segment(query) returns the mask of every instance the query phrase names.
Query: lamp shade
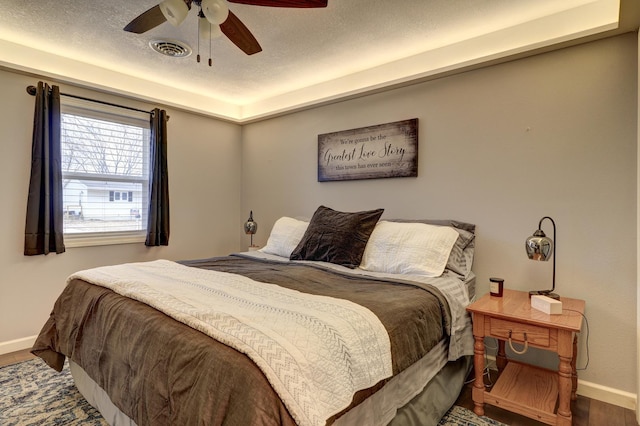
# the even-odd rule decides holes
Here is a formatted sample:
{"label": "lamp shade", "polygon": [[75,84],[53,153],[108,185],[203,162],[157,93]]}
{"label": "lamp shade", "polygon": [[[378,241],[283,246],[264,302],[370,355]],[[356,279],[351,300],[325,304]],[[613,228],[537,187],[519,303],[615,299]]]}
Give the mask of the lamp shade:
{"label": "lamp shade", "polygon": [[255,247],[253,243],[253,236],[257,231],[257,224],[254,220],[253,217],[253,213],[254,212],[250,211],[250,215],[244,225],[244,230],[246,234],[250,235],[250,249],[254,247]]}
{"label": "lamp shade", "polygon": [[202,10],[204,15],[209,22],[214,25],[219,25],[223,23],[227,20],[229,13],[229,9],[226,0],[202,0],[201,5]]}
{"label": "lamp shade", "polygon": [[200,16],[199,21],[199,38],[204,41],[221,37],[222,36],[222,32],[219,25],[214,25],[209,22],[206,18]]}
{"label": "lamp shade", "polygon": [[159,5],[159,7],[166,20],[174,26],[176,27],[180,25],[185,19],[189,11],[189,8],[186,3],[182,0],[163,0]]}
{"label": "lamp shade", "polygon": [[198,24],[199,40],[206,40],[210,39],[211,33],[211,26],[210,22],[203,17],[199,17],[198,20]]}
{"label": "lamp shade", "polygon": [[223,34],[221,29],[219,25],[211,25],[210,28],[210,38],[213,39],[219,38],[222,37]]}
{"label": "lamp shade", "polygon": [[254,221],[252,212],[251,210],[250,215],[250,216],[244,225],[244,230],[246,234],[254,235],[257,231],[257,223]]}
{"label": "lamp shade", "polygon": [[[554,220],[550,216],[545,216],[540,221],[537,229],[532,236],[528,237],[525,242],[525,248],[529,259],[543,261],[548,261],[552,256],[553,260],[553,265],[552,286],[551,290],[538,290],[530,291],[528,295],[542,295],[557,299],[561,298],[558,294],[554,293],[555,287],[555,281],[556,271],[555,260],[556,254],[554,248],[554,241],[556,241],[556,225]],[[542,229],[542,223],[546,218],[553,224],[553,239],[547,237]]]}
{"label": "lamp shade", "polygon": [[537,229],[525,242],[525,246],[528,257],[533,260],[548,261],[553,253],[553,240],[547,237],[541,229]]}

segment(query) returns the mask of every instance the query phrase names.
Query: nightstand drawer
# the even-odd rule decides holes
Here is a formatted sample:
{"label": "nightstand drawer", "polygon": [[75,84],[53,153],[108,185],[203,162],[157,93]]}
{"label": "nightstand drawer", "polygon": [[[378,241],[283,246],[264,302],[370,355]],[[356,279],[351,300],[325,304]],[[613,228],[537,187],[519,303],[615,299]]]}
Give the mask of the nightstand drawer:
{"label": "nightstand drawer", "polygon": [[530,344],[542,347],[550,347],[550,330],[547,328],[489,317],[489,335],[502,340],[508,340],[510,337],[512,341],[523,343],[526,341]]}

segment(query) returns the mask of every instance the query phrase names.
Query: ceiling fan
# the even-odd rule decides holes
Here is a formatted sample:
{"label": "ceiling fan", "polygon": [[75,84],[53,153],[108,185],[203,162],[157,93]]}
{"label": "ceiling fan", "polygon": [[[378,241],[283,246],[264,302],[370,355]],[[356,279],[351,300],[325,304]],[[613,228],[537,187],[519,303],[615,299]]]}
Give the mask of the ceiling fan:
{"label": "ceiling fan", "polygon": [[[157,26],[166,21],[177,27],[183,22],[194,3],[199,9],[199,28],[201,28],[200,23],[204,20],[211,24],[210,37],[220,32],[249,56],[263,50],[253,35],[237,16],[230,11],[226,0],[163,0],[162,2],[141,14],[124,27],[124,31],[141,34]],[[229,2],[250,5],[274,7],[303,8],[321,8],[327,6],[328,0],[228,0]]]}

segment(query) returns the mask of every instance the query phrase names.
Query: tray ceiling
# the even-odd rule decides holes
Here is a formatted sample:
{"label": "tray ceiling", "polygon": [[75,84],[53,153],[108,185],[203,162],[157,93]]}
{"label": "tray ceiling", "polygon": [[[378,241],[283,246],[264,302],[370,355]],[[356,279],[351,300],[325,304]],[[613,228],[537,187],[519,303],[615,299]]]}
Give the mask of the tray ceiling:
{"label": "tray ceiling", "polygon": [[[200,41],[201,64],[196,62],[198,46],[196,9],[192,8],[185,22],[177,29],[166,22],[146,33],[138,35],[123,31],[123,27],[136,16],[156,4],[156,0],[85,0],[42,0],[35,2],[4,0],[0,3],[0,66],[45,75],[58,80],[182,108],[238,122],[243,122],[414,81],[445,72],[617,28],[620,0],[405,0],[396,2],[377,0],[329,0],[328,8],[312,9],[271,8],[230,3],[230,8],[252,32],[262,46],[262,52],[248,57],[226,38],[214,39],[211,44],[212,66],[208,67],[209,41]],[[188,44],[195,53],[185,58],[174,58],[161,55],[148,47],[151,40],[173,40]]]}

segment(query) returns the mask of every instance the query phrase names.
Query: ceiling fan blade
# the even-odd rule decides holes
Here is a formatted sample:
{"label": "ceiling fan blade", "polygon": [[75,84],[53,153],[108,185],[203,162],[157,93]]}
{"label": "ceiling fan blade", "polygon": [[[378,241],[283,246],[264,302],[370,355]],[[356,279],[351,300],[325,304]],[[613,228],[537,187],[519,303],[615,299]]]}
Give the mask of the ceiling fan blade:
{"label": "ceiling fan blade", "polygon": [[328,0],[228,0],[229,2],[243,4],[260,6],[275,7],[302,8],[318,8],[327,7]]}
{"label": "ceiling fan blade", "polygon": [[134,33],[139,34],[143,33],[157,26],[166,21],[166,19],[158,4],[150,9],[140,15],[134,19],[128,24],[124,28],[124,30],[130,32]]}
{"label": "ceiling fan blade", "polygon": [[249,30],[233,12],[229,11],[229,15],[226,21],[220,25],[221,31],[238,47],[248,55],[252,55],[263,50],[255,38]]}

